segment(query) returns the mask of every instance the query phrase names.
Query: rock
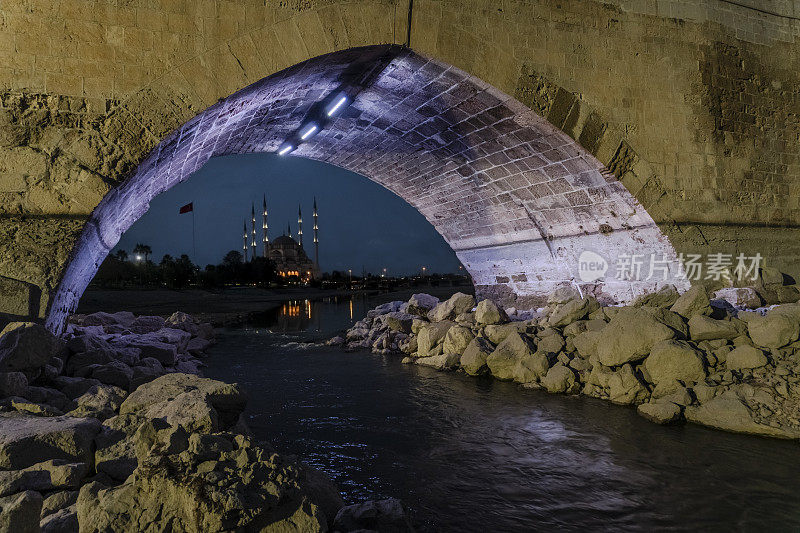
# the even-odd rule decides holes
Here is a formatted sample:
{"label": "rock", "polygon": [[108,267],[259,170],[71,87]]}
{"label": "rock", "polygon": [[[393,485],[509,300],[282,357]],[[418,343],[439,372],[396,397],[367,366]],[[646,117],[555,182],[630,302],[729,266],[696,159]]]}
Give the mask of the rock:
{"label": "rock", "polygon": [[396,332],[411,333],[411,327],[414,319],[414,315],[397,311],[398,312],[391,312],[385,315],[384,316],[384,321],[391,330]]}
{"label": "rock", "polygon": [[326,345],[329,346],[341,346],[345,344],[346,340],[345,338],[339,335],[332,338],[327,341],[326,340]]}
{"label": "rock", "polygon": [[90,389],[76,400],[77,406],[74,410],[70,412],[70,416],[81,417],[94,417],[102,420],[114,416],[119,409],[127,394],[123,389],[110,385],[97,385]]}
{"label": "rock", "polygon": [[774,307],[764,317],[755,313],[745,314],[750,337],[756,345],[771,348],[780,348],[797,340],[800,335],[800,319],[798,319],[797,306],[791,305]]}
{"label": "rock", "polygon": [[447,370],[456,368],[459,365],[460,355],[456,353],[444,353],[436,356],[420,357],[414,360],[414,364],[431,367],[440,370]]}
{"label": "rock", "polygon": [[112,361],[104,365],[101,365],[93,369],[91,374],[91,378],[95,379],[104,384],[117,386],[125,390],[129,390],[134,371],[127,365],[119,361]]}
{"label": "rock", "polygon": [[615,366],[630,362],[641,360],[648,355],[655,344],[661,341],[683,336],[681,332],[675,328],[680,327],[674,319],[675,315],[668,315],[669,311],[656,308],[640,307],[642,308],[627,308],[618,312],[605,328],[600,332],[597,341],[597,354],[601,363],[606,366]]}
{"label": "rock", "polygon": [[150,337],[143,335],[128,335],[117,338],[117,342],[129,347],[140,349],[141,358],[153,358],[159,361],[162,365],[167,366],[175,365],[178,350],[176,345],[163,342],[152,336]]}
{"label": "rock", "polygon": [[448,329],[444,339],[443,348],[443,352],[447,354],[455,354],[459,355],[463,354],[466,348],[475,337],[470,329],[462,326],[454,326]]}
{"label": "rock", "polygon": [[541,383],[547,391],[552,393],[569,392],[574,389],[575,383],[575,375],[572,370],[560,364],[558,364],[550,368],[545,377],[541,379]]}
{"label": "rock", "polygon": [[599,308],[597,300],[592,297],[575,299],[556,305],[553,309],[548,318],[548,324],[553,327],[563,327],[577,320],[583,319],[590,313]]}
{"label": "rock", "polygon": [[66,416],[44,418],[11,414],[0,414],[0,468],[18,470],[53,459],[61,459],[72,462],[92,463],[93,441],[100,428],[100,422],[92,418],[74,418]]}
{"label": "rock", "polygon": [[28,386],[23,393],[23,397],[34,402],[47,404],[55,407],[60,410],[68,410],[74,407],[72,403],[64,394],[57,390],[47,387],[42,387]]}
{"label": "rock", "polygon": [[688,319],[697,314],[704,315],[710,315],[712,310],[706,289],[701,285],[694,285],[677,299],[670,309],[672,311]]}
{"label": "rock", "polygon": [[458,292],[447,300],[438,304],[428,312],[427,318],[432,322],[437,322],[445,320],[450,320],[463,313],[471,311],[475,306],[475,300],[474,296]]}
{"label": "rock", "polygon": [[370,501],[359,504],[346,506],[339,510],[334,520],[333,531],[340,532],[372,531],[384,533],[405,533],[414,531],[411,522],[400,501],[396,499],[385,499],[387,500]]}
{"label": "rock", "polygon": [[135,451],[135,444],[133,437],[143,422],[143,418],[133,414],[126,414],[110,418],[104,421],[100,432],[96,438],[95,466],[98,473],[102,473],[117,481],[124,481],[132,474],[138,463]]}
{"label": "rock", "polygon": [[757,291],[750,287],[742,288],[729,287],[717,290],[714,294],[714,298],[724,300],[738,308],[745,308],[754,309],[760,307],[763,302]]}
{"label": "rock", "polygon": [[143,458],[133,475],[120,485],[111,488],[96,482],[82,486],[77,503],[78,519],[83,531],[162,531],[166,523],[172,531],[325,531],[331,518],[324,511],[342,506],[341,499],[331,483],[321,483],[319,474],[305,468],[288,458],[253,444],[248,438],[240,435],[221,434],[217,436],[228,441],[228,446],[204,446],[199,456],[196,448],[189,449],[189,441],[172,451],[153,446]]}
{"label": "rock", "polygon": [[753,420],[753,416],[749,408],[733,390],[729,390],[698,406],[688,406],[685,410],[685,418],[692,422],[728,431],[734,432],[793,439],[800,438],[800,430],[786,427],[778,428],[758,423]]}
{"label": "rock", "polygon": [[508,321],[508,317],[503,309],[499,307],[491,300],[486,299],[478,303],[475,312],[475,321],[479,324],[498,324]]}
{"label": "rock", "polygon": [[77,505],[73,505],[46,516],[40,521],[41,533],[79,533],[79,525],[77,513]]}
{"label": "rock", "polygon": [[649,393],[645,387],[634,372],[630,364],[625,364],[615,372],[613,372],[607,377],[609,400],[614,403],[621,404],[637,404],[647,400]]}
{"label": "rock", "polygon": [[102,384],[96,379],[62,376],[58,376],[53,383],[55,387],[69,398],[74,399],[80,397],[93,387]]}
{"label": "rock", "polygon": [[218,381],[189,374],[174,373],[161,376],[155,380],[141,386],[129,395],[120,407],[120,414],[133,413],[144,410],[153,405],[162,403],[174,398],[183,393],[195,391],[202,393],[203,400],[208,402],[218,414],[222,428],[228,428],[235,425],[247,402],[246,396],[236,384],[229,384]]}
{"label": "rock", "polygon": [[573,344],[575,348],[581,356],[587,358],[597,354],[597,343],[601,336],[600,331],[586,331],[576,335],[573,339]]}
{"label": "rock", "polygon": [[37,372],[43,367],[64,348],[64,343],[47,330],[44,326],[31,322],[11,322],[0,333],[0,372]]}
{"label": "rock", "polygon": [[689,334],[690,338],[695,341],[722,339],[732,339],[736,337],[740,334],[734,323],[729,320],[716,320],[704,315],[694,315],[688,320]]}
{"label": "rock", "polygon": [[119,325],[127,327],[136,320],[133,313],[123,311],[114,313],[98,312],[84,316],[81,322],[83,326],[102,326]]}
{"label": "rock", "polygon": [[40,529],[39,523],[42,504],[42,497],[38,492],[32,491],[28,491],[1,498],[0,499],[0,533],[39,533]]}
{"label": "rock", "polygon": [[644,367],[650,377],[657,386],[662,383],[678,380],[688,383],[702,381],[706,375],[704,362],[702,358],[702,354],[686,341],[669,340],[661,341],[654,345],[650,355],[644,360]]}
{"label": "rock", "polygon": [[552,330],[546,335],[543,334],[541,338],[537,343],[537,349],[543,352],[556,354],[563,350],[565,345],[564,339],[556,330]]}
{"label": "rock", "polygon": [[211,346],[211,342],[206,339],[198,337],[194,337],[187,342],[186,351],[190,354],[197,356],[201,356]]}
{"label": "rock", "polygon": [[531,354],[524,354],[519,360],[513,372],[513,380],[519,383],[533,383],[542,380],[547,374],[550,367],[550,362],[546,354],[540,351],[537,351]]}
{"label": "rock", "polygon": [[677,301],[680,295],[675,285],[669,284],[660,288],[658,291],[644,294],[636,298],[632,304],[633,307],[639,307],[646,306],[650,307],[669,308]]}
{"label": "rock", "polygon": [[581,300],[582,295],[578,288],[573,285],[564,285],[551,292],[547,301],[548,305],[552,306],[566,303],[572,300]]}
{"label": "rock", "polygon": [[144,316],[144,315],[135,318],[128,326],[128,328],[132,333],[141,334],[155,332],[165,327],[167,321],[163,318],[158,316]]}
{"label": "rock", "polygon": [[475,337],[468,345],[464,351],[460,359],[460,365],[468,375],[480,375],[485,374],[489,370],[486,363],[488,355],[492,352],[494,348],[489,341],[481,337]]}
{"label": "rock", "polygon": [[532,347],[528,339],[515,332],[508,335],[487,358],[487,364],[493,376],[499,379],[509,380],[513,379],[515,370],[518,362],[525,356],[530,356],[533,352]]}
{"label": "rock", "polygon": [[761,350],[750,346],[738,346],[728,353],[726,359],[726,365],[729,370],[737,370],[759,368],[767,364],[768,360]]}
{"label": "rock", "polygon": [[527,324],[520,322],[512,322],[512,323],[501,325],[487,325],[484,329],[484,336],[494,344],[499,344],[508,337],[511,333],[524,333],[527,329]]}
{"label": "rock", "polygon": [[61,491],[53,493],[44,499],[41,513],[41,517],[44,517],[55,512],[73,505],[77,501],[78,493],[77,489],[72,491]]}
{"label": "rock", "polygon": [[439,304],[439,299],[428,294],[422,293],[412,295],[408,302],[407,312],[410,314],[425,317],[427,316],[428,312]]}
{"label": "rock", "polygon": [[434,322],[422,327],[419,331],[417,340],[418,344],[418,353],[420,357],[434,355],[434,349],[443,342],[445,336],[448,330],[455,325],[449,321],[442,321],[440,322]]}
{"label": "rock", "polygon": [[12,408],[21,413],[35,414],[41,416],[49,416],[51,417],[63,415],[63,411],[49,405],[40,403],[32,402],[28,400],[12,398],[11,404]]}
{"label": "rock", "polygon": [[691,388],[696,398],[698,403],[705,403],[710,400],[715,396],[716,392],[716,388],[710,386],[703,383],[698,383]]}
{"label": "rock", "polygon": [[398,300],[382,304],[367,312],[367,319],[373,319],[386,314],[399,311],[401,307],[406,303]]}
{"label": "rock", "polygon": [[165,320],[165,326],[169,328],[182,330],[188,332],[193,336],[197,336],[199,332],[199,326],[193,317],[181,311],[177,311]]}
{"label": "rock", "polygon": [[0,496],[7,496],[15,493],[29,490],[42,491],[48,491],[60,489],[78,488],[82,479],[89,473],[89,466],[85,463],[71,463],[61,460],[51,460],[36,464],[25,469],[0,471]]}
{"label": "rock", "polygon": [[12,396],[21,396],[28,386],[28,381],[25,375],[21,372],[4,372],[0,374],[0,398]]}
{"label": "rock", "polygon": [[681,408],[677,405],[669,401],[659,401],[639,404],[636,411],[642,416],[652,422],[663,425],[674,423],[681,419]]}

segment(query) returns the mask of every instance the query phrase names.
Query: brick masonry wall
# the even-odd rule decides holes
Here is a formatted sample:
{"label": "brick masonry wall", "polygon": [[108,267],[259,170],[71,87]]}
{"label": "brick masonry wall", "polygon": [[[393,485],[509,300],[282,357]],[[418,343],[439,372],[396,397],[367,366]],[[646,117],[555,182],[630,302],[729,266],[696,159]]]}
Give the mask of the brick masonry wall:
{"label": "brick masonry wall", "polygon": [[[411,24],[411,48],[461,70],[524,103],[568,136],[583,156],[592,155],[613,173],[680,251],[760,251],[774,265],[797,276],[798,175],[799,31],[796,2],[646,0],[493,2],[488,0],[416,0]],[[279,70],[332,50],[407,40],[408,1],[301,1],[171,1],[153,9],[154,2],[22,0],[0,6],[0,232],[0,281],[16,288],[0,307],[0,313],[44,315],[81,228],[100,199],[130,175],[158,143],[215,102]],[[505,242],[523,242],[525,216],[548,212],[545,232],[566,237],[577,218],[570,218],[585,199],[568,188],[542,199],[533,184],[526,188],[503,177],[490,178],[530,204],[527,208],[486,205],[483,214],[499,220],[491,231],[469,227],[463,218],[458,239],[445,235],[456,248],[476,254],[496,236],[519,235]],[[430,176],[430,187],[450,191],[439,206],[435,194],[413,202],[429,217],[459,202],[447,170]],[[333,162],[345,154],[338,144],[315,156]],[[536,257],[539,251],[520,249],[518,257]],[[113,245],[113,232],[103,241]]]}

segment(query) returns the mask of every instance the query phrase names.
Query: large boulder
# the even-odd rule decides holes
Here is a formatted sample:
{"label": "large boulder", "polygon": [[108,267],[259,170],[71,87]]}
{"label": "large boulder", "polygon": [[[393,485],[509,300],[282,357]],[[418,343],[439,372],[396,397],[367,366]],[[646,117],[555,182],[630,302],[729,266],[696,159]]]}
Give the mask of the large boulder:
{"label": "large boulder", "polygon": [[[113,343],[119,347],[135,348],[139,349],[141,358],[153,358],[159,361],[162,365],[169,366],[174,365],[176,361],[178,350],[178,346],[161,340],[163,337],[159,335],[146,335],[129,335],[118,337]],[[186,339],[187,344],[189,339]]]}
{"label": "large boulder", "polygon": [[741,314],[746,318],[749,336],[756,345],[769,348],[780,348],[797,340],[800,335],[800,306],[794,305],[784,305],[772,309],[764,316],[754,313]]}
{"label": "large boulder", "polygon": [[133,371],[131,367],[120,361],[111,361],[106,364],[100,365],[92,369],[91,378],[99,381],[104,384],[111,385],[122,388],[124,390],[129,390],[133,376]]}
{"label": "large boulder", "polygon": [[733,287],[718,289],[714,294],[714,299],[724,300],[738,308],[747,308],[754,309],[760,307],[763,303],[761,298],[758,294],[756,290],[750,287],[739,288]]}
{"label": "large boulder", "polygon": [[468,375],[480,375],[485,373],[489,370],[486,362],[489,355],[494,348],[489,341],[482,337],[475,337],[468,345],[461,356],[460,361],[461,366]]}
{"label": "large boulder", "polygon": [[94,417],[102,420],[114,416],[119,409],[127,394],[123,389],[115,386],[100,384],[92,387],[82,395],[76,399],[77,407],[69,413],[70,416],[83,417]]}
{"label": "large boulder", "polygon": [[600,331],[596,342],[599,361],[606,366],[616,366],[630,362],[641,360],[649,354],[655,344],[661,341],[674,338],[681,338],[685,336],[687,329],[684,323],[675,313],[659,308],[642,307],[620,309],[611,320],[607,326]]}
{"label": "large boulder", "polygon": [[432,356],[415,358],[414,364],[431,367],[440,370],[449,370],[457,368],[460,358],[459,354],[455,353],[441,353],[443,354]]}
{"label": "large boulder", "polygon": [[534,351],[530,340],[515,332],[508,335],[487,358],[487,364],[493,376],[499,379],[508,380],[513,379],[517,364],[523,357],[531,355]]}
{"label": "large boulder", "polygon": [[494,344],[499,344],[508,337],[511,333],[525,333],[527,330],[527,324],[523,322],[513,322],[508,324],[496,325],[485,325],[483,334],[488,340]]}
{"label": "large boulder", "polygon": [[390,312],[383,316],[383,321],[392,331],[396,332],[411,333],[411,329],[414,317],[414,315],[398,311]]}
{"label": "large boulder", "polygon": [[577,320],[583,319],[590,313],[600,308],[597,300],[592,297],[585,297],[587,298],[573,299],[563,303],[555,305],[548,318],[548,324],[553,327],[563,327]]}
{"label": "large boulder", "polygon": [[541,351],[537,351],[529,354],[523,354],[519,359],[516,366],[513,371],[513,380],[520,383],[533,383],[541,380],[547,375],[550,368],[550,362],[547,354]]}
{"label": "large boulder", "polygon": [[496,303],[489,299],[485,299],[478,303],[475,312],[475,321],[479,324],[498,324],[508,321],[508,317],[503,309],[499,307]]}
{"label": "large boulder", "polygon": [[430,310],[427,316],[431,322],[435,322],[454,319],[457,316],[470,311],[474,308],[476,304],[474,296],[458,292],[447,300],[438,304]]}
{"label": "large boulder", "polygon": [[79,524],[77,514],[77,506],[73,504],[48,515],[40,520],[41,533],[79,533]]}
{"label": "large boulder", "polygon": [[22,396],[28,385],[28,381],[24,373],[20,372],[2,372],[0,375],[0,398],[14,396]]}
{"label": "large boulder", "polygon": [[160,377],[139,387],[127,397],[120,407],[120,414],[143,412],[153,405],[166,403],[184,393],[199,392],[197,399],[208,403],[217,413],[222,430],[235,426],[247,402],[247,397],[237,384],[230,384],[189,374],[171,373]]}
{"label": "large boulder", "polygon": [[333,530],[339,532],[372,531],[384,533],[408,533],[414,531],[410,520],[401,502],[396,499],[385,499],[387,500],[370,501],[341,508],[334,519]]}
{"label": "large boulder", "polygon": [[71,463],[61,460],[52,460],[36,464],[24,469],[0,471],[0,496],[5,496],[19,492],[30,490],[40,491],[48,491],[73,488],[78,488],[82,479],[86,477],[89,471],[89,465],[85,463]]}
{"label": "large boulder", "polygon": [[40,528],[39,524],[42,505],[42,497],[38,492],[32,491],[28,491],[1,498],[0,499],[0,533],[40,533]]}
{"label": "large boulder", "polygon": [[66,416],[52,417],[39,417],[0,413],[0,469],[21,469],[53,459],[63,459],[71,462],[92,463],[93,440],[100,428],[100,422],[92,418],[75,418]]}
{"label": "large boulder", "polygon": [[547,373],[541,380],[541,384],[547,391],[552,393],[569,392],[573,391],[576,383],[574,371],[560,364],[557,364],[549,369]]}
{"label": "large boulder", "polygon": [[19,371],[29,373],[37,373],[43,367],[55,356],[61,353],[65,343],[47,330],[44,326],[31,322],[11,322],[0,333],[0,372],[10,372]]}
{"label": "large boulder", "polygon": [[684,413],[687,420],[696,423],[732,432],[744,433],[775,437],[796,439],[800,437],[800,430],[784,427],[774,427],[756,422],[750,409],[734,390],[729,390],[698,406],[687,406]]}
{"label": "large boulder", "polygon": [[670,308],[678,299],[680,295],[675,285],[668,284],[653,292],[643,294],[636,298],[632,304],[633,307],[639,307],[646,306],[651,307]]}
{"label": "large boulder", "polygon": [[164,328],[166,324],[166,320],[159,316],[147,316],[143,315],[137,317],[128,325],[128,329],[133,333],[142,334],[154,332]]}
{"label": "large boulder", "polygon": [[717,320],[705,315],[694,315],[688,320],[689,335],[692,340],[697,341],[723,339],[733,339],[741,334],[733,322],[729,320]]}
{"label": "large boulder", "polygon": [[427,316],[428,312],[439,304],[439,298],[424,293],[412,294],[408,302],[407,311],[410,314],[425,317]]}
{"label": "large boulder", "polygon": [[759,368],[767,364],[768,360],[762,351],[751,346],[742,345],[735,348],[726,355],[726,365],[729,370],[738,370]]}
{"label": "large boulder", "polygon": [[445,336],[450,328],[454,326],[454,323],[450,321],[441,321],[439,322],[433,322],[422,327],[418,333],[418,353],[420,357],[436,355],[442,353],[435,349],[443,343]]}
{"label": "large boulder", "polygon": [[681,419],[681,407],[673,402],[662,400],[658,400],[638,405],[637,411],[640,415],[652,422],[663,425],[674,423]]}
{"label": "large boulder", "polygon": [[607,380],[609,400],[614,403],[626,405],[632,404],[635,405],[643,402],[647,400],[649,395],[648,391],[635,372],[630,364],[625,364],[616,371],[607,374]]}
{"label": "large boulder", "polygon": [[645,360],[644,366],[653,382],[658,386],[663,383],[670,383],[677,380],[689,383],[703,380],[706,375],[702,354],[687,342],[670,339],[661,341],[654,345],[650,354]]}
{"label": "large boulder", "polygon": [[443,352],[447,354],[463,354],[468,345],[475,337],[471,330],[469,328],[461,326],[453,326],[447,330],[443,344]]}
{"label": "large boulder", "polygon": [[110,487],[95,482],[82,486],[77,503],[78,518],[83,531],[130,531],[151,532],[162,531],[167,523],[173,531],[325,531],[335,512],[343,503],[332,483],[321,483],[319,474],[303,467],[293,460],[253,444],[249,439],[240,435],[220,434],[213,436],[194,435],[170,449],[154,447],[143,455],[134,475],[121,485]]}
{"label": "large boulder", "polygon": [[118,325],[126,327],[135,321],[135,316],[130,312],[122,311],[114,313],[98,312],[86,315],[79,320],[80,324],[84,326],[105,326]]}
{"label": "large boulder", "polygon": [[675,303],[671,306],[670,310],[688,319],[697,314],[706,315],[710,315],[712,311],[707,291],[702,285],[694,285],[677,299]]}

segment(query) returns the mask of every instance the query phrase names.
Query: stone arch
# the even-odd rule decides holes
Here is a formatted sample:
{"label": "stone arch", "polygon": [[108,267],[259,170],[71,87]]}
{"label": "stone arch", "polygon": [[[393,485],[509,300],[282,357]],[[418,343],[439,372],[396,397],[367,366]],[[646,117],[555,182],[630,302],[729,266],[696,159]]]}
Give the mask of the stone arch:
{"label": "stone arch", "polygon": [[[602,254],[612,265],[622,255],[635,253],[675,262],[673,247],[641,205],[603,165],[574,140],[515,99],[460,70],[398,46],[383,45],[342,51],[310,59],[248,86],[195,116],[157,145],[128,180],[104,196],[84,228],[53,299],[46,324],[57,331],[101,263],[125,230],[147,210],[151,198],[184,180],[213,156],[294,148],[291,155],[317,159],[358,173],[393,191],[421,212],[445,238],[472,276],[479,291],[519,305],[531,305],[562,284],[574,284],[606,301],[627,301],[659,282],[619,281],[610,274],[596,281],[578,278],[578,257],[586,250]],[[330,120],[325,111],[343,96],[349,103]],[[299,142],[311,122],[321,128],[312,138]],[[667,281],[676,283],[674,263]]]}

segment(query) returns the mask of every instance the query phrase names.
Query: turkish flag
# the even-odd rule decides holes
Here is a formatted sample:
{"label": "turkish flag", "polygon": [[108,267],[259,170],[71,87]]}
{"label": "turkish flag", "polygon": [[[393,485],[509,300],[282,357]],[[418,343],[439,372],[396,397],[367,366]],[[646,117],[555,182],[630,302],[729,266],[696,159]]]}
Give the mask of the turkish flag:
{"label": "turkish flag", "polygon": [[193,210],[193,203],[188,203],[180,208],[179,213],[179,214],[183,214],[194,211]]}

